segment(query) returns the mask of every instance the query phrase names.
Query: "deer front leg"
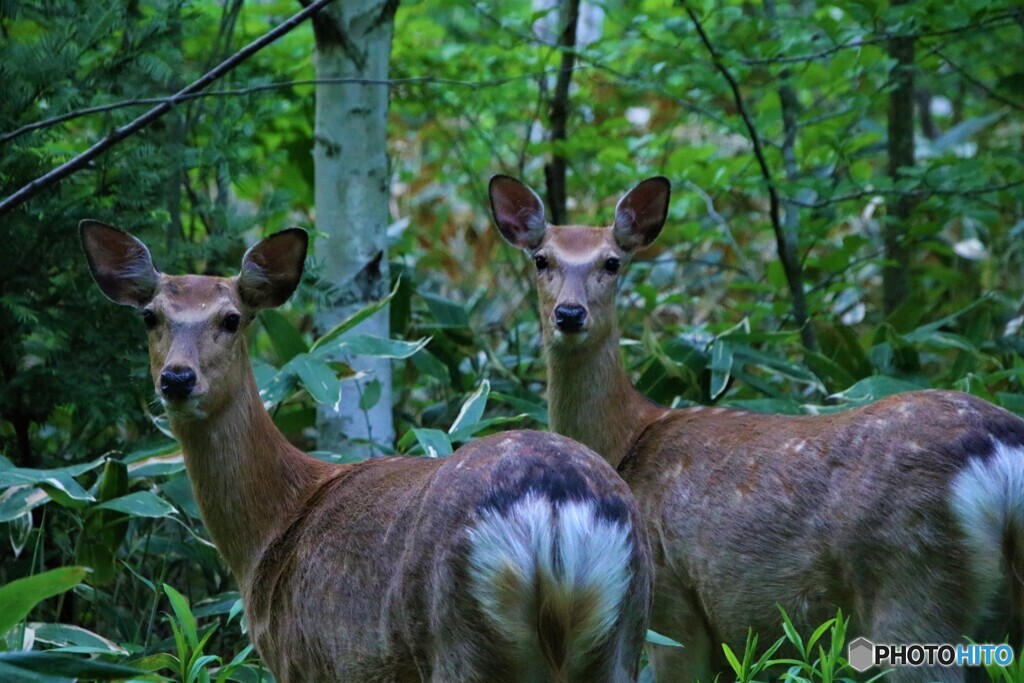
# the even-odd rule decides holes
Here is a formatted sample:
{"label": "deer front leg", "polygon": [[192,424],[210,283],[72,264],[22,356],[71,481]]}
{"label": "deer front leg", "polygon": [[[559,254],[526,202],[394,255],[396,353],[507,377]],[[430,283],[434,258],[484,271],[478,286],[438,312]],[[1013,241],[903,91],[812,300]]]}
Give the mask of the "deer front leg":
{"label": "deer front leg", "polygon": [[680,589],[676,581],[663,570],[659,572],[656,580],[655,593],[658,597],[653,607],[651,617],[651,629],[682,644],[681,648],[648,643],[646,648],[655,679],[659,683],[690,683],[694,681],[711,682],[711,637],[707,630],[704,618],[699,608],[686,591]]}

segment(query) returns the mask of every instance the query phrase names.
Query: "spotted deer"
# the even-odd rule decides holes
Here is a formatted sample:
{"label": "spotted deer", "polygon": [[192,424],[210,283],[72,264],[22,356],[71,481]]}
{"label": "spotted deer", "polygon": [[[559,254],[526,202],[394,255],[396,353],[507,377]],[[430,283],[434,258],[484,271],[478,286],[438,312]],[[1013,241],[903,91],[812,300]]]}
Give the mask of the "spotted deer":
{"label": "spotted deer", "polygon": [[388,457],[347,464],[330,464],[298,451],[275,426],[260,400],[243,333],[260,309],[282,305],[300,283],[308,236],[297,228],[274,233],[248,250],[237,277],[159,274],[144,243],[127,233],[95,221],[83,221],[79,230],[92,274],[107,298],[140,310],[147,329],[152,380],[183,452],[187,473],[205,525],[240,587],[253,643],[279,681],[355,682],[390,681],[527,681],[578,682],[635,680],[648,619],[652,574],[648,543],[637,507],[625,484],[597,454],[563,436],[516,430],[476,440],[446,458]]}
{"label": "spotted deer", "polygon": [[[765,637],[780,632],[779,605],[802,627],[814,626],[842,611],[851,617],[851,633],[879,643],[956,643],[968,636],[1000,640],[1010,631],[1019,634],[1024,597],[1024,422],[1010,413],[969,395],[945,391],[917,391],[889,397],[855,410],[816,416],[781,416],[702,406],[672,410],[649,401],[634,388],[621,362],[615,300],[621,269],[659,234],[667,215],[671,185],[661,176],[641,182],[618,201],[611,228],[548,225],[540,197],[517,179],[497,175],[490,182],[491,209],[500,234],[533,259],[547,372],[550,428],[593,448],[621,473],[639,501],[651,541],[656,574],[652,629],[680,641],[685,648],[649,647],[657,681],[708,681],[726,668],[719,643],[741,649],[750,626]],[[961,681],[965,671],[954,668],[897,668],[893,681]]]}

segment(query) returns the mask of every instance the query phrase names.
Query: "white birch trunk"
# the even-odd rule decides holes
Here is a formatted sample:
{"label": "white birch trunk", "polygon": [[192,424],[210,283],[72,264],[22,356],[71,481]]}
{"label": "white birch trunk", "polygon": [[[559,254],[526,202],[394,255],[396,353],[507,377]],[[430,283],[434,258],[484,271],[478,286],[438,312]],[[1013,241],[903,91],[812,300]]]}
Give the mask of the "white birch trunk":
{"label": "white birch trunk", "polygon": [[[389,288],[387,245],[389,175],[386,149],[389,90],[385,84],[318,84],[314,144],[316,228],[325,236],[315,242],[323,280],[332,285],[331,306],[319,309],[314,320],[320,334],[366,305],[385,296]],[[382,81],[387,80],[396,0],[347,0],[329,5],[315,20],[317,79],[360,78]],[[318,407],[318,447],[327,450],[364,454],[381,453],[365,440],[391,448],[394,438],[390,360],[358,357],[342,358],[364,377],[343,383],[339,406]],[[386,309],[350,333],[389,336],[388,313]],[[368,410],[360,409],[360,397],[374,379],[381,384],[380,400]]]}

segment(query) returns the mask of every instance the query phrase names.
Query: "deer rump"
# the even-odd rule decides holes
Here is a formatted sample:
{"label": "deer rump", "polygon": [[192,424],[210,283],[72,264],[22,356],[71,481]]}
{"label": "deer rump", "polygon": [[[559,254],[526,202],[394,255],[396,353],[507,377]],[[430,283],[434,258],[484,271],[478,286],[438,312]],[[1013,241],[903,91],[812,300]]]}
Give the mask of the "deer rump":
{"label": "deer rump", "polygon": [[447,458],[374,458],[347,469],[318,488],[301,511],[261,555],[244,595],[253,641],[281,681],[539,681],[634,680],[649,610],[651,583],[649,550],[638,510],[624,483],[592,452],[563,437],[535,432],[509,432],[471,442]]}
{"label": "deer rump", "polygon": [[675,411],[649,426],[618,469],[635,493],[648,523],[659,578],[699,595],[700,609],[714,638],[742,648],[748,625],[765,637],[779,632],[779,605],[802,627],[813,627],[834,616],[838,606],[852,619],[849,633],[873,635],[876,642],[955,642],[967,634],[979,642],[1000,642],[1008,635],[1020,638],[1024,526],[1024,422],[1007,411],[965,394],[930,390],[889,397],[871,405],[826,417],[753,414],[735,410],[703,408]]}

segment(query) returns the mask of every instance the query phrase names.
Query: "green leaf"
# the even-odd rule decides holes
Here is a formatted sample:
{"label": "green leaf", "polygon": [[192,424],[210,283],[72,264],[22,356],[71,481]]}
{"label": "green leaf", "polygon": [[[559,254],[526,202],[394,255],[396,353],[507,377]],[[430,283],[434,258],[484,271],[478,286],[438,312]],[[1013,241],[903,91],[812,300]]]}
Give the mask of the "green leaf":
{"label": "green leaf", "polygon": [[432,328],[455,329],[465,329],[469,327],[469,317],[464,307],[439,296],[420,292],[420,296],[426,303],[433,320],[428,326]]}
{"label": "green leaf", "polygon": [[429,337],[413,342],[366,335],[359,335],[339,341],[336,345],[321,347],[318,355],[341,351],[348,354],[383,358],[400,359],[406,359],[423,349],[430,341]]}
{"label": "green leaf", "polygon": [[725,656],[731,666],[738,677],[741,677],[744,669],[728,644],[723,643],[722,646]]}
{"label": "green leaf", "polygon": [[80,584],[87,574],[87,569],[82,567],[62,567],[10,582],[0,588],[0,634],[6,633],[29,614],[29,613],[39,602],[60,594]]}
{"label": "green leaf", "polygon": [[75,625],[56,623],[33,623],[29,626],[35,631],[35,640],[52,645],[66,651],[70,648],[86,648],[83,652],[96,653],[100,652],[127,655],[128,651],[119,644],[84,628]]}
{"label": "green leaf", "polygon": [[159,518],[173,515],[177,512],[172,506],[154,493],[147,491],[141,491],[125,495],[89,508],[89,510],[111,510],[118,511],[133,517]]}
{"label": "green leaf", "polygon": [[[34,651],[0,652],[0,680],[37,680],[50,681],[72,679],[115,680],[131,678],[148,673],[133,667],[105,662],[97,659],[77,657],[70,654]],[[41,674],[40,678],[36,679],[30,674]]]}
{"label": "green leaf", "polygon": [[190,608],[187,600],[178,591],[168,584],[163,584],[163,590],[169,599],[176,618],[177,623],[180,627],[188,645],[194,650],[199,642],[195,620]]}
{"label": "green leaf", "polygon": [[46,492],[39,488],[30,486],[15,486],[9,488],[0,495],[0,523],[9,522],[52,500]]}
{"label": "green leaf", "polygon": [[334,371],[324,360],[309,354],[300,354],[292,359],[282,370],[294,372],[299,378],[302,384],[317,403],[329,405],[336,405],[340,399],[341,385]]}
{"label": "green leaf", "polygon": [[479,422],[483,414],[490,391],[490,385],[489,381],[485,379],[481,383],[479,387],[469,396],[463,404],[458,415],[449,430],[449,434],[455,433]]}
{"label": "green leaf", "polygon": [[362,410],[370,410],[377,404],[381,396],[381,384],[378,379],[374,379],[364,384],[359,399],[359,408]]}
{"label": "green leaf", "polygon": [[649,629],[648,628],[646,636],[646,641],[653,644],[670,647],[683,648],[684,646],[675,640]]}
{"label": "green leaf", "polygon": [[309,349],[300,332],[283,314],[273,309],[266,309],[260,315],[260,320],[273,346],[280,364],[286,363],[300,353],[307,353]]}
{"label": "green leaf", "polygon": [[330,343],[362,322],[385,308],[398,291],[400,280],[398,280],[389,294],[384,298],[365,307],[340,323],[316,340],[310,348],[310,352],[314,352],[321,347]]}
{"label": "green leaf", "polygon": [[417,441],[427,457],[445,457],[451,454],[454,450],[451,442],[447,434],[440,430],[424,428],[415,428],[412,430]]}
{"label": "green leaf", "polygon": [[732,345],[718,338],[714,343],[712,347],[710,367],[711,371],[711,380],[709,392],[712,399],[716,398],[724,392],[727,387],[732,370],[733,360]]}
{"label": "green leaf", "polygon": [[893,394],[925,388],[920,385],[888,376],[877,375],[869,377],[858,382],[844,391],[833,395],[832,397],[846,403],[854,405],[861,405],[873,402],[879,399]]}

